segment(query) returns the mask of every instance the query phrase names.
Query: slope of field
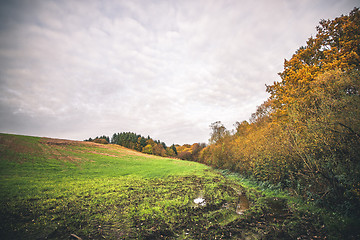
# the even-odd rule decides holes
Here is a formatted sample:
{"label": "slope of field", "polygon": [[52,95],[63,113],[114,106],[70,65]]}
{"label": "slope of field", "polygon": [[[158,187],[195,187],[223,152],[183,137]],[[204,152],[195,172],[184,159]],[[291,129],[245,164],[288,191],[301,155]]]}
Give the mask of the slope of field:
{"label": "slope of field", "polygon": [[[86,142],[0,134],[0,233],[2,239],[170,239],[252,239],[263,238],[292,239],[301,236],[322,236],[321,223],[312,221],[311,213],[297,212],[292,204],[285,198],[281,199],[255,191],[246,190],[235,181],[224,177],[217,172],[204,165],[197,163],[142,154],[116,145],[103,145]],[[309,219],[301,221],[304,217]]]}

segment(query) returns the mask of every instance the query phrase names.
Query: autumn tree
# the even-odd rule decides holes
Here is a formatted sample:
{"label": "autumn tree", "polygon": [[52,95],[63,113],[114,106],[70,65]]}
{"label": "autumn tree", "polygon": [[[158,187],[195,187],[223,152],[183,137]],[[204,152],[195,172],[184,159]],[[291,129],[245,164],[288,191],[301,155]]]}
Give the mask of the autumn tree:
{"label": "autumn tree", "polygon": [[312,37],[307,41],[307,45],[299,48],[290,60],[285,60],[284,65],[284,71],[280,73],[281,81],[267,87],[267,91],[271,94],[270,98],[272,107],[275,111],[275,115],[286,117],[289,104],[298,101],[303,101],[303,98],[311,88],[310,83],[318,76],[326,71],[338,69],[342,71],[348,71],[352,69],[359,70],[360,58],[360,12],[357,7],[347,16],[343,16],[339,17],[334,20],[322,20],[317,28],[317,32],[316,37]]}
{"label": "autumn tree", "polygon": [[[181,146],[179,145],[176,146],[177,157],[184,160],[195,161],[200,161],[199,158],[200,153],[202,149],[206,147],[206,144],[200,143],[195,143],[191,145],[189,144],[185,144]],[[173,144],[174,148],[176,147]]]}
{"label": "autumn tree", "polygon": [[166,151],[163,144],[159,143],[156,143],[153,147],[153,154],[160,156],[161,156],[165,157],[166,155]]}
{"label": "autumn tree", "polygon": [[280,185],[290,190],[294,193],[315,201],[323,206],[350,214],[360,214],[360,160],[359,156],[360,142],[360,79],[359,75],[360,51],[360,10],[356,8],[347,16],[342,16],[332,20],[322,20],[317,28],[317,35],[308,39],[307,45],[298,49],[290,60],[284,60],[284,71],[279,74],[282,80],[267,87],[267,91],[270,95],[269,99],[259,106],[248,122],[235,123],[235,134],[230,134],[221,122],[216,122],[210,125],[211,131],[210,145],[200,151],[199,161],[219,168],[231,169],[247,176]]}
{"label": "autumn tree", "polygon": [[222,121],[216,121],[210,125],[210,127],[212,131],[211,136],[209,140],[210,143],[215,143],[219,141],[225,137],[227,135],[229,135],[229,131],[225,129],[227,128],[220,122]]}
{"label": "autumn tree", "polygon": [[106,144],[108,144],[110,141],[109,137],[104,135],[102,136],[98,137],[100,136],[98,136],[93,139],[91,137],[88,139],[84,141],[89,141],[97,143]]}
{"label": "autumn tree", "polygon": [[352,202],[357,197],[353,194],[360,191],[360,186],[357,184],[360,180],[360,158],[358,152],[360,148],[360,107],[360,76],[357,70],[344,73],[339,70],[334,71],[330,71],[318,76],[311,84],[311,89],[307,97],[308,101],[292,104],[289,113],[289,120],[286,124],[287,133],[289,134],[291,147],[302,164],[303,171],[299,173],[304,185],[312,185],[311,191],[325,199],[329,202],[336,201],[336,196],[342,196],[347,195]]}
{"label": "autumn tree", "polygon": [[93,140],[93,142],[103,144],[108,144],[108,141],[106,139],[102,138],[97,138]]}

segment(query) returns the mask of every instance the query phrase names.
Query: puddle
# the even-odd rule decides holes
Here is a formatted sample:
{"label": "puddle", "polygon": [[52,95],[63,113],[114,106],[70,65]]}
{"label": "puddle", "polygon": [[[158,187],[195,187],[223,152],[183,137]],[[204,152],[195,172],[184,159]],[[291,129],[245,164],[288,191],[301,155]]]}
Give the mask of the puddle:
{"label": "puddle", "polygon": [[249,209],[250,204],[248,199],[244,193],[241,193],[239,196],[239,201],[236,208],[236,213],[240,215],[244,213],[245,211]]}
{"label": "puddle", "polygon": [[204,198],[200,197],[197,197],[199,198],[194,199],[194,203],[201,206],[205,206],[206,204],[206,202]]}
{"label": "puddle", "polygon": [[[250,203],[245,193],[240,190],[233,189],[237,192],[238,197],[237,201],[233,202],[225,202],[222,206],[222,207],[233,211],[240,215],[244,213],[245,211],[249,209],[250,205]],[[202,207],[206,206],[206,199],[202,196],[204,196],[203,191],[199,192],[196,198],[192,201],[190,205],[193,207]]]}
{"label": "puddle", "polygon": [[204,197],[204,193],[205,192],[201,191],[197,194],[197,196],[193,201],[191,205],[193,207],[198,207],[202,206],[200,207],[206,206],[206,201]]}

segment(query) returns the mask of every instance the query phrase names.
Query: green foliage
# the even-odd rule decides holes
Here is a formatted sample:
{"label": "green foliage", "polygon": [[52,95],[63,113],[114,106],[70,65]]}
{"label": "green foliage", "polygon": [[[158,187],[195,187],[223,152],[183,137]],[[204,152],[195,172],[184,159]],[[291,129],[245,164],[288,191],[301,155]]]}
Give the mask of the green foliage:
{"label": "green foliage", "polygon": [[130,132],[123,132],[121,133],[114,133],[110,142],[110,138],[106,136],[97,137],[94,139],[90,138],[84,141],[88,141],[105,144],[110,143],[120,145],[130,149],[133,149],[140,152],[166,157],[175,157],[178,153],[172,149],[172,151],[167,149],[167,147],[165,143],[158,140],[153,141],[149,136],[146,138],[138,134]]}
{"label": "green foliage", "polygon": [[142,152],[145,153],[149,154],[153,154],[152,145],[151,144],[147,144],[143,149]]}

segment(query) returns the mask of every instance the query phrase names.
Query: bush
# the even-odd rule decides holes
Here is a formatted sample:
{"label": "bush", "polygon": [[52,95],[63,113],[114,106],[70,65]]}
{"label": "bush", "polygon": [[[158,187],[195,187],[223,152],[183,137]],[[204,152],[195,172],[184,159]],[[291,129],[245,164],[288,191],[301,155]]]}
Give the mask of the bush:
{"label": "bush", "polygon": [[102,138],[97,138],[96,140],[95,138],[93,142],[101,144],[108,144],[108,141]]}

